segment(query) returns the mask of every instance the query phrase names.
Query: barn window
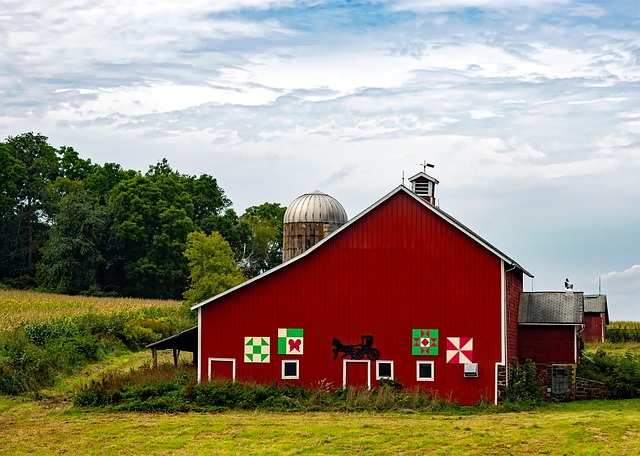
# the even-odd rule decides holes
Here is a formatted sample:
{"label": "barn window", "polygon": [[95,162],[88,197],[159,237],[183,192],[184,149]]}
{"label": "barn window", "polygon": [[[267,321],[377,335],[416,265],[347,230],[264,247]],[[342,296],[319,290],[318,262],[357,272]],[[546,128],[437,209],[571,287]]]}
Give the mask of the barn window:
{"label": "barn window", "polygon": [[561,365],[552,365],[552,394],[567,394],[571,392],[572,386],[571,370],[571,366]]}
{"label": "barn window", "polygon": [[416,370],[417,374],[416,381],[434,381],[434,368],[433,370],[434,362],[432,361],[416,361]]}
{"label": "barn window", "polygon": [[282,360],[282,379],[299,379],[299,360]]}
{"label": "barn window", "polygon": [[376,380],[385,379],[393,379],[394,377],[393,361],[387,361],[378,360],[376,363]]}

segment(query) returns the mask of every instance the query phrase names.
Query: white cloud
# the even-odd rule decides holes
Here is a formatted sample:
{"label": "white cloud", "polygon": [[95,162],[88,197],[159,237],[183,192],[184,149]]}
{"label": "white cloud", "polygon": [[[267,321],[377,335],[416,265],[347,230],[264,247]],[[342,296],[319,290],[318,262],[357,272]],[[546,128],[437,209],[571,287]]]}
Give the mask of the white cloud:
{"label": "white cloud", "polygon": [[607,298],[611,319],[622,319],[640,321],[640,265],[636,264],[625,270],[610,272],[602,276],[602,281],[603,293],[607,294]]}
{"label": "white cloud", "polygon": [[[616,294],[626,295],[640,293],[640,265],[636,264],[625,270],[609,272],[605,274],[602,280],[604,285],[608,288],[615,289]],[[640,307],[640,302],[637,303]]]}

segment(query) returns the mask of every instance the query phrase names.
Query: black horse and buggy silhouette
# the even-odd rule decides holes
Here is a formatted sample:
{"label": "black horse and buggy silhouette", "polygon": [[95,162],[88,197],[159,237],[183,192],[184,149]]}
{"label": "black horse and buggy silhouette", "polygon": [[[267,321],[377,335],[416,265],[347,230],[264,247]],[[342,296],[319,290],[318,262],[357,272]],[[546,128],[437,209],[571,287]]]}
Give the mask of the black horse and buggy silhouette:
{"label": "black horse and buggy silhouette", "polygon": [[372,335],[363,335],[361,337],[362,343],[358,344],[342,344],[338,338],[334,338],[332,342],[333,347],[332,351],[334,354],[334,360],[336,359],[339,353],[343,353],[341,359],[345,359],[348,355],[352,359],[360,360],[366,357],[368,360],[376,360],[380,358],[380,353],[379,349],[372,347],[374,339]]}

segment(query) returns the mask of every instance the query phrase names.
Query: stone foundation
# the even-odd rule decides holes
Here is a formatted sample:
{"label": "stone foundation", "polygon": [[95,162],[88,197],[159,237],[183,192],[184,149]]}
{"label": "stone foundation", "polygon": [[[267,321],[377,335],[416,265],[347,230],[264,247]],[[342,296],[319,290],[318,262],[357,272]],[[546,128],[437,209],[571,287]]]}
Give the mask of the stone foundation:
{"label": "stone foundation", "polygon": [[611,398],[611,392],[607,386],[603,383],[598,381],[578,377],[576,380],[576,392],[575,396],[576,400],[605,399]]}

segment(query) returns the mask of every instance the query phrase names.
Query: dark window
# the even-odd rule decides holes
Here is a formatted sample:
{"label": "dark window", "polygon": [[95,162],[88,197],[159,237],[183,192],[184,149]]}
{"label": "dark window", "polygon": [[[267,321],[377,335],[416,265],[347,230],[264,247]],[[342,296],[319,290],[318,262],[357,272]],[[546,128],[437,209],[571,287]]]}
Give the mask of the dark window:
{"label": "dark window", "polygon": [[418,361],[417,364],[417,381],[432,381],[434,378],[433,366],[433,362],[429,361],[430,362],[422,362]]}
{"label": "dark window", "polygon": [[284,361],[283,364],[283,378],[292,378],[297,379],[298,377],[298,362],[296,361]]}
{"label": "dark window", "polygon": [[378,364],[378,378],[391,378],[392,376],[392,366],[390,362],[381,362],[379,363]]}

